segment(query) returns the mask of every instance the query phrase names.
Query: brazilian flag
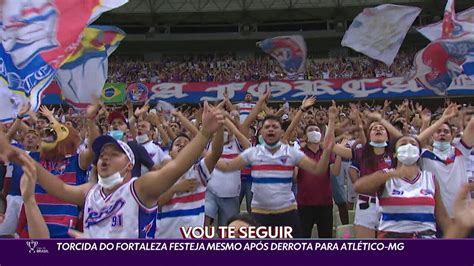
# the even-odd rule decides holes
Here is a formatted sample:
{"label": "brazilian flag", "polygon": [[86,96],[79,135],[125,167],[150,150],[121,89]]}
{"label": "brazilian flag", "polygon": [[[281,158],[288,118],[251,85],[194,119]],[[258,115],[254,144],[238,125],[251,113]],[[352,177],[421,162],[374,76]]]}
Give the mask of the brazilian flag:
{"label": "brazilian flag", "polygon": [[107,104],[123,103],[125,96],[126,83],[106,83],[103,89],[101,98],[104,103]]}

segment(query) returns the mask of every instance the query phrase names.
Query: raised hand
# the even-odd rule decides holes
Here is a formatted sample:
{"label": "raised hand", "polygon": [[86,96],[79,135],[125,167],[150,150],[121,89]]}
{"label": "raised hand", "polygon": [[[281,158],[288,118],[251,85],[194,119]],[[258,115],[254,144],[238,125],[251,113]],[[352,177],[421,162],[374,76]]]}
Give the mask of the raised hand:
{"label": "raised hand", "polygon": [[93,102],[89,105],[87,106],[86,111],[86,117],[88,118],[92,118],[92,119],[96,117],[100,108],[101,108],[101,103],[99,99],[100,98],[94,98]]}
{"label": "raised hand", "polygon": [[312,96],[313,97],[305,97],[302,102],[301,108],[304,110],[306,110],[312,106],[313,106],[316,101],[316,97]]}
{"label": "raised hand", "polygon": [[460,105],[458,105],[455,103],[451,103],[445,110],[443,113],[442,118],[446,119],[447,120],[454,118],[458,113]]}
{"label": "raised hand", "polygon": [[464,227],[469,228],[474,227],[474,200],[465,200],[468,198],[468,194],[472,191],[474,191],[474,183],[468,183],[463,185],[458,193],[454,202],[454,211],[455,221],[459,223]]}
{"label": "raised hand", "polygon": [[28,102],[23,103],[18,113],[18,116],[22,117],[24,116],[30,111],[31,105],[29,101],[26,101]]}
{"label": "raised hand", "polygon": [[423,110],[423,106],[417,102],[415,104],[415,108],[417,112],[417,113],[421,113]]}
{"label": "raised hand", "polygon": [[209,107],[208,101],[204,102],[204,107],[202,115],[202,125],[204,129],[210,133],[214,133],[215,132],[223,125],[224,121],[224,116],[222,113],[222,111],[214,107],[210,106]]}
{"label": "raised hand", "polygon": [[328,116],[329,120],[333,120],[337,119],[337,118],[339,114],[338,107],[337,109],[336,103],[333,99],[332,101],[332,106],[329,107],[328,112]]}
{"label": "raised hand", "polygon": [[390,106],[391,102],[392,101],[386,100],[384,102],[384,109],[386,109]]}
{"label": "raised hand", "polygon": [[148,104],[148,100],[143,107],[139,108],[136,109],[134,113],[136,117],[139,117],[145,113],[148,112],[148,111],[150,107]]}
{"label": "raised hand", "polygon": [[423,123],[430,123],[432,114],[431,115],[431,111],[429,109],[425,108],[421,113],[420,111],[420,117]]}
{"label": "raised hand", "polygon": [[267,102],[271,94],[271,90],[267,90],[267,92],[260,96],[258,101],[260,101]]}
{"label": "raised hand", "polygon": [[368,118],[372,120],[378,121],[382,120],[382,115],[378,112],[372,112],[366,111],[364,112],[367,117]]}
{"label": "raised hand", "polygon": [[17,160],[23,151],[11,145],[10,145],[9,141],[6,136],[2,133],[0,133],[0,159],[4,162],[9,162]]}
{"label": "raised hand", "polygon": [[53,118],[54,116],[54,110],[56,109],[49,110],[46,106],[42,105],[40,108],[40,113],[46,117],[49,118]]}

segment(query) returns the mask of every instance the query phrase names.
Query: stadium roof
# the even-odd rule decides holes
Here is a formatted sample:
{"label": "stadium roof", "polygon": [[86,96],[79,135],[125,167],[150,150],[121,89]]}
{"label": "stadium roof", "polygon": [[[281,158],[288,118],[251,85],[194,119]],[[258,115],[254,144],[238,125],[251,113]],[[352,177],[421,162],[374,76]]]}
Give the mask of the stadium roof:
{"label": "stadium roof", "polygon": [[395,1],[379,0],[130,0],[129,3],[118,9],[112,12],[119,13],[147,13],[151,12],[158,13],[171,13],[194,12],[218,12],[241,11],[275,10],[288,9],[297,9],[335,7],[366,6],[387,3],[412,3],[423,2],[418,0],[399,0]]}
{"label": "stadium roof", "polygon": [[[268,23],[288,22],[292,23],[311,22],[318,22],[330,20],[336,21],[351,20],[365,7],[386,3],[402,4],[423,7],[422,16],[429,16],[427,23],[431,23],[434,17],[441,19],[445,3],[443,0],[398,0],[394,1],[380,0],[129,0],[129,2],[121,7],[103,15],[97,23],[108,24],[130,27],[156,27],[158,32],[160,27],[167,28],[179,25],[240,25],[244,24],[253,25],[260,25]],[[456,9],[461,10],[472,6],[472,0],[457,0]]]}

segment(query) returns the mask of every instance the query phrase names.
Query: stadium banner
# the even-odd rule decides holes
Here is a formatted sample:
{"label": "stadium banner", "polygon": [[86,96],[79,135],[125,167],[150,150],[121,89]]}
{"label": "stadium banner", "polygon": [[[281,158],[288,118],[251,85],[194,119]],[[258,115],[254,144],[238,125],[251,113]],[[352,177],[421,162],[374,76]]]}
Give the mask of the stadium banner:
{"label": "stadium banner", "polygon": [[[102,98],[107,103],[119,103],[124,101],[123,95],[127,93],[127,97],[135,102],[142,102],[149,98],[151,103],[156,103],[161,100],[171,103],[199,103],[205,101],[212,101],[223,100],[225,91],[233,101],[242,101],[246,92],[250,92],[255,98],[263,94],[266,90],[271,89],[272,93],[271,101],[301,101],[306,95],[315,95],[321,100],[388,99],[410,97],[440,97],[431,90],[419,87],[415,81],[406,81],[401,77],[387,78],[343,79],[283,81],[261,81],[218,83],[211,82],[189,83],[140,83],[124,84],[117,83],[105,85]],[[448,91],[448,96],[470,95],[474,96],[474,80],[462,74],[454,80]],[[48,104],[61,104],[62,100],[57,84],[52,83],[43,95],[43,103]],[[109,99],[103,96],[108,95]]]}
{"label": "stadium banner", "polygon": [[[308,265],[308,262],[317,261],[317,265],[381,265],[385,266],[398,265],[472,265],[474,260],[472,256],[465,255],[472,251],[474,241],[470,240],[347,240],[320,240],[316,239],[294,240],[236,240],[215,239],[201,240],[132,240],[116,240],[112,239],[100,240],[32,240],[0,240],[0,247],[6,256],[1,256],[0,261],[2,265],[63,265],[66,260],[68,265],[142,265],[159,259],[161,264],[172,265],[193,265],[196,261],[205,262],[209,265],[222,265],[223,261],[227,265],[268,265],[272,263],[276,265]],[[93,258],[92,262],[88,262],[85,258]]]}

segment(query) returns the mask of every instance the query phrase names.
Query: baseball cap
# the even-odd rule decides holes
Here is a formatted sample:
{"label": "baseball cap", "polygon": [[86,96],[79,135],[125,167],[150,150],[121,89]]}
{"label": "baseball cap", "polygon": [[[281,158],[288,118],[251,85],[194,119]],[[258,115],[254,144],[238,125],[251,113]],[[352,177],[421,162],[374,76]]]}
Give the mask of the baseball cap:
{"label": "baseball cap", "polygon": [[108,135],[103,135],[95,139],[92,145],[92,148],[97,158],[98,158],[102,149],[104,145],[111,143],[114,144],[120,148],[127,156],[129,160],[134,166],[135,162],[135,157],[133,152],[129,145]]}
{"label": "baseball cap", "polygon": [[113,120],[118,118],[122,120],[126,123],[127,123],[127,121],[124,115],[120,112],[115,111],[110,113],[107,119],[108,123],[111,124]]}

